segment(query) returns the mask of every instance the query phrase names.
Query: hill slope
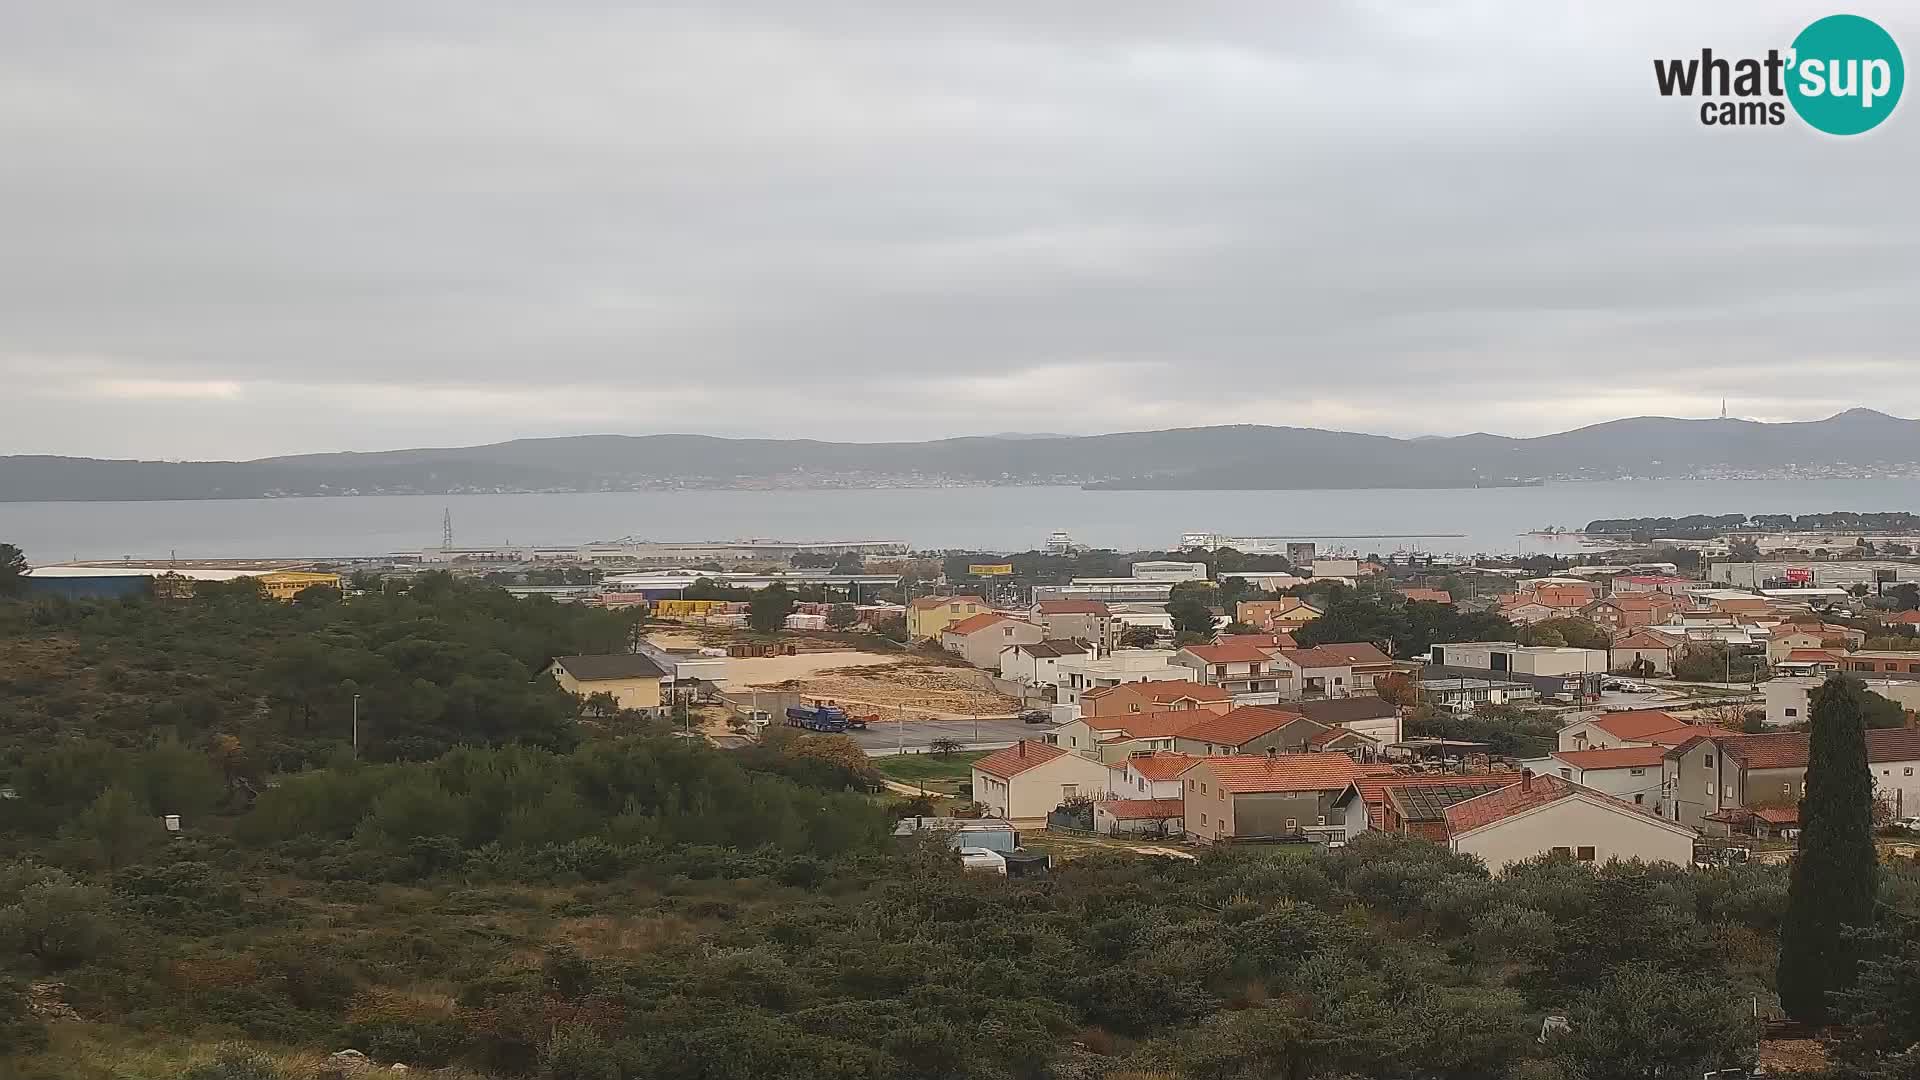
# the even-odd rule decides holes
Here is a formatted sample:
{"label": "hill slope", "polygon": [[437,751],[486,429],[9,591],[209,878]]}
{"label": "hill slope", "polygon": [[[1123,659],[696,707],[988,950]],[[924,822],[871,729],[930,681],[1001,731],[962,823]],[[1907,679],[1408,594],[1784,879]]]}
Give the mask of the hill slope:
{"label": "hill slope", "polygon": [[518,440],[483,446],[301,455],[232,462],[156,462],[40,456],[0,457],[0,501],[254,498],[270,496],[515,491],[581,491],[680,488],[855,487],[922,485],[1078,484],[1111,489],[1264,489],[1504,486],[1535,478],[1685,477],[1712,471],[1776,472],[1791,469],[1872,473],[1920,461],[1920,422],[1857,408],[1820,421],[1783,424],[1639,417],[1528,439],[1487,435],[1410,439],[1302,428],[1239,425],[1086,436],[971,437],[908,443],[839,443],[810,440],[728,439],[697,435],[600,435]]}

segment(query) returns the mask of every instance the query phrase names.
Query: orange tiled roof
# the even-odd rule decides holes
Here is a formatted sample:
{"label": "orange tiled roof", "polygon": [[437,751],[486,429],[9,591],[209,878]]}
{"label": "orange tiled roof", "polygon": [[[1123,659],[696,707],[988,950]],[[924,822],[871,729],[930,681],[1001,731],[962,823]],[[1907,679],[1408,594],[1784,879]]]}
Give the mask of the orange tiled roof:
{"label": "orange tiled roof", "polygon": [[1188,768],[1196,759],[1194,755],[1169,751],[1155,751],[1148,754],[1141,754],[1130,757],[1124,762],[1116,764],[1123,768],[1131,768],[1150,781],[1162,781],[1174,779]]}
{"label": "orange tiled roof", "polygon": [[1644,740],[1657,733],[1689,726],[1664,710],[1625,710],[1603,713],[1593,719],[1594,725],[1618,738],[1636,741]]}
{"label": "orange tiled roof", "polygon": [[1014,746],[1004,748],[974,762],[973,769],[1007,779],[1066,755],[1068,751],[1060,747],[1029,740],[1022,740]]}
{"label": "orange tiled roof", "polygon": [[1358,776],[1352,783],[1367,809],[1371,828],[1384,828],[1384,810],[1388,790],[1403,788],[1482,788],[1489,790],[1511,784],[1519,779],[1519,774],[1511,772],[1492,772],[1476,774],[1444,775],[1402,773],[1375,774]]}
{"label": "orange tiled roof", "polygon": [[943,632],[951,634],[968,635],[1003,621],[1010,621],[1006,616],[989,612],[985,612],[965,618],[947,626]]}
{"label": "orange tiled roof", "polygon": [[1554,776],[1536,775],[1446,808],[1445,814],[1448,831],[1455,836],[1502,819],[1567,797],[1579,790],[1576,785]]}
{"label": "orange tiled roof", "polygon": [[1096,698],[1122,690],[1138,691],[1151,702],[1161,704],[1184,699],[1209,702],[1229,700],[1231,696],[1225,688],[1184,680],[1148,680],[1088,690],[1082,694],[1082,698]]}
{"label": "orange tiled roof", "polygon": [[1283,726],[1305,718],[1299,714],[1266,707],[1250,706],[1235,709],[1225,714],[1205,714],[1178,735],[1183,738],[1225,746],[1239,746]]}
{"label": "orange tiled roof", "polygon": [[1206,767],[1213,773],[1222,789],[1232,793],[1256,793],[1342,790],[1362,774],[1360,766],[1344,755],[1319,753],[1313,754],[1240,755],[1199,758],[1187,771]]}
{"label": "orange tiled roof", "polygon": [[1555,752],[1552,757],[1582,770],[1594,770],[1633,767],[1644,767],[1660,765],[1666,754],[1668,748],[1660,745],[1628,747]]}
{"label": "orange tiled roof", "polygon": [[1785,659],[1789,662],[1832,662],[1837,663],[1840,658],[1839,654],[1827,650],[1810,648],[1793,648]]}
{"label": "orange tiled roof", "polygon": [[1201,718],[1214,716],[1210,711],[1189,709],[1117,714],[1110,716],[1082,717],[1090,730],[1095,732],[1116,731],[1124,733],[1119,741],[1135,738],[1167,738],[1182,733]]}
{"label": "orange tiled roof", "polygon": [[1403,587],[1397,591],[1409,601],[1424,601],[1448,604],[1453,603],[1451,595],[1448,591],[1427,588],[1409,587]]}

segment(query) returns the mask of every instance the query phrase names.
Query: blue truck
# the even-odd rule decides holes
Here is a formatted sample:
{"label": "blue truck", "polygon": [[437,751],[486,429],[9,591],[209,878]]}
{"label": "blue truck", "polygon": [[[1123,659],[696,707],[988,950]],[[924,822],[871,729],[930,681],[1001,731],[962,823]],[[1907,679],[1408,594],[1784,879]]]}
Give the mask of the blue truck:
{"label": "blue truck", "polygon": [[850,725],[850,719],[845,711],[830,702],[816,702],[810,705],[806,704],[790,707],[786,711],[786,726],[798,727],[817,732],[844,732]]}

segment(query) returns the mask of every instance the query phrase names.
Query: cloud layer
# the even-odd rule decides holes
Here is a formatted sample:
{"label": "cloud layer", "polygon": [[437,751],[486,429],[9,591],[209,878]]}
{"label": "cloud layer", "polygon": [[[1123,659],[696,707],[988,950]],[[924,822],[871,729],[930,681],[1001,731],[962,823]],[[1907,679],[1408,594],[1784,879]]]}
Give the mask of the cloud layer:
{"label": "cloud layer", "polygon": [[[1337,427],[1401,435],[1485,430],[1528,435],[1644,412],[1804,419],[1860,404],[1920,415],[1913,351],[1920,323],[1919,101],[1868,136],[1831,140],[1800,126],[1717,130],[1653,88],[1652,57],[1765,52],[1829,9],[1789,3],[1546,5],[1519,0],[1431,4],[790,4],[220,3],[81,2],[0,11],[0,450],[196,458],[457,443],[596,430],[897,439],[1013,430],[1092,432],[1234,421]],[[1920,58],[1920,15],[1885,3],[1863,7]]]}

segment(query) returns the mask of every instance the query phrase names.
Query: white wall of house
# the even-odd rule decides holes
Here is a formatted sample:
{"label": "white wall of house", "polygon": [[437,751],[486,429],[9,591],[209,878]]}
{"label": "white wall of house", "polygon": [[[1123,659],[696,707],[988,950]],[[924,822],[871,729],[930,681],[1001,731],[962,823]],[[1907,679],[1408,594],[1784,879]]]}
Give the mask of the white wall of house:
{"label": "white wall of house", "polygon": [[1184,787],[1180,779],[1150,780],[1131,767],[1115,768],[1109,766],[1107,794],[1112,798],[1138,800],[1183,797]]}
{"label": "white wall of house", "polygon": [[1187,677],[1186,669],[1172,665],[1173,652],[1166,650],[1139,649],[1119,649],[1097,659],[1089,656],[1061,658],[1056,668],[1056,683],[1059,702],[1066,704],[1077,704],[1081,694],[1090,689],[1143,681],[1181,679]]}
{"label": "white wall of house", "polygon": [[1043,818],[1067,797],[1095,797],[1105,791],[1107,767],[1070,752],[1008,778],[1002,778],[974,769],[972,773],[974,799],[988,806],[993,816],[1026,820]]}
{"label": "white wall of house", "polygon": [[1555,776],[1615,796],[1625,802],[1651,809],[1660,802],[1664,769],[1658,764],[1598,769],[1583,769],[1552,756],[1520,762],[1522,767],[1538,774]]}
{"label": "white wall of house", "polygon": [[1660,675],[1670,675],[1672,671],[1673,650],[1662,648],[1616,648],[1609,651],[1609,662],[1612,671],[1624,672],[1634,667],[1638,661],[1644,659],[1651,665],[1654,673]]}
{"label": "white wall of house", "polygon": [[1048,686],[1054,685],[1058,676],[1058,664],[1063,657],[1051,656],[1036,656],[1023,651],[1016,646],[1002,647],[999,660],[999,672],[1002,679],[1031,685]]}
{"label": "white wall of house", "polygon": [[950,631],[943,632],[942,641],[943,648],[958,655],[976,668],[998,669],[1001,650],[1012,645],[1039,642],[1044,636],[1044,632],[1038,625],[1008,619],[964,635],[956,634]]}
{"label": "white wall of house", "polygon": [[1889,801],[1898,817],[1920,816],[1920,761],[1869,762],[1877,794]]}
{"label": "white wall of house", "polygon": [[1514,863],[1563,847],[1578,856],[1583,848],[1591,848],[1594,863],[1637,858],[1647,862],[1665,862],[1685,866],[1691,864],[1695,835],[1691,830],[1631,810],[1575,794],[1452,837],[1449,844],[1456,852],[1477,855],[1496,875]]}

